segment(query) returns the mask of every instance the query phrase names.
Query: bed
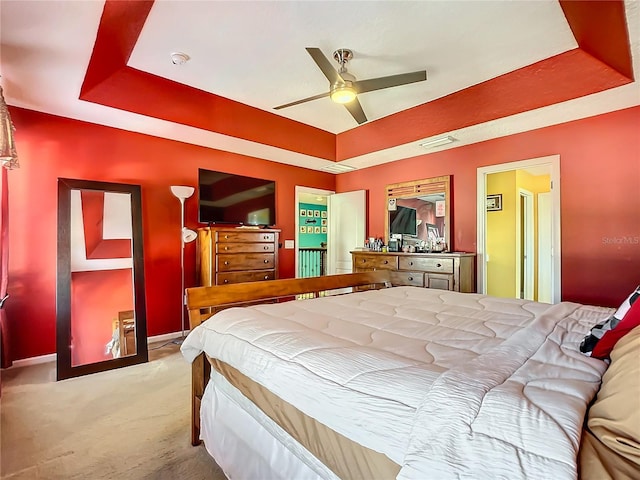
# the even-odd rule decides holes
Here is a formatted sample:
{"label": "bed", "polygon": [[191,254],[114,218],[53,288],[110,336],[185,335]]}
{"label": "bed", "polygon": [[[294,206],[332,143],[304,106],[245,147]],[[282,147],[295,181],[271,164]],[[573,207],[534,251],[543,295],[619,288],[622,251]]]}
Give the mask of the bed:
{"label": "bed", "polygon": [[[614,310],[565,302],[555,305],[414,287],[391,286],[387,271],[187,289],[187,300],[192,330],[182,346],[183,356],[193,363],[193,404],[192,444],[202,441],[229,478],[408,479],[577,478],[577,457],[586,410],[597,391],[607,363],[581,354],[576,347],[591,328]],[[313,297],[295,301],[302,294]],[[349,286],[354,293],[342,293]]]}

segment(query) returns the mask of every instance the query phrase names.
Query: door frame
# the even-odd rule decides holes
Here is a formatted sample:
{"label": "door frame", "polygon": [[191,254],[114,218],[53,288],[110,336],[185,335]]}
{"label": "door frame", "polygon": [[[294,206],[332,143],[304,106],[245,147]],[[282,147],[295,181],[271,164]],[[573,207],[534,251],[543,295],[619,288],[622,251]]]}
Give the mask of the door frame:
{"label": "door frame", "polygon": [[294,203],[295,201],[294,210],[295,227],[294,244],[294,251],[295,261],[294,265],[295,271],[295,278],[298,278],[299,270],[299,226],[299,216],[298,212],[299,206],[299,197],[301,193],[316,195],[329,196],[335,194],[335,191],[302,186],[296,186],[295,185]]}
{"label": "door frame", "polygon": [[486,178],[489,174],[536,167],[546,166],[550,169],[551,187],[552,237],[552,263],[553,267],[552,278],[552,299],[553,303],[561,302],[561,232],[560,189],[560,156],[556,154],[548,156],[481,167],[477,168],[477,293],[486,294],[486,192]]}

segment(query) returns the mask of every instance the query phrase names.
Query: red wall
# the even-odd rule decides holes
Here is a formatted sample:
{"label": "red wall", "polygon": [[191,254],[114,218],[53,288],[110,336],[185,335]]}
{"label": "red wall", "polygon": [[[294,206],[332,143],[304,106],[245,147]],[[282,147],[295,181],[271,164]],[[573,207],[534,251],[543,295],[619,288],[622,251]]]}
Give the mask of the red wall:
{"label": "red wall", "polygon": [[[22,168],[9,172],[10,206],[10,296],[7,307],[14,359],[52,353],[55,349],[55,301],[57,202],[57,177],[141,184],[142,192],[148,331],[150,336],[179,330],[180,304],[180,209],[178,200],[170,194],[169,185],[181,184],[196,185],[199,167],[277,180],[277,215],[283,239],[294,239],[294,186],[299,185],[342,192],[359,189],[369,190],[369,236],[383,236],[384,186],[391,183],[443,175],[453,175],[453,247],[458,250],[476,251],[476,171],[477,167],[556,154],[561,156],[562,260],[562,299],[604,305],[617,305],[640,280],[640,141],[640,106],[608,114],[344,174],[337,176],[67,119],[11,107]],[[294,277],[294,250],[280,250],[280,277]],[[195,243],[186,247],[186,285],[194,285]],[[186,202],[186,225],[197,226],[197,203],[194,196]]]}
{"label": "red wall", "polygon": [[562,299],[606,306],[617,306],[640,281],[640,106],[611,113],[392,163],[339,175],[336,186],[338,192],[362,189],[369,189],[368,236],[383,237],[385,204],[384,189],[386,184],[444,175],[452,175],[453,204],[452,213],[453,248],[462,251],[476,251],[476,176],[478,167],[559,154],[561,182]]}
{"label": "red wall", "polygon": [[[180,330],[180,203],[170,192],[170,185],[197,185],[197,171],[199,167],[276,180],[278,228],[282,230],[281,241],[294,238],[295,186],[300,185],[334,191],[336,178],[332,174],[310,170],[68,119],[17,108],[9,108],[16,130],[16,141],[21,168],[9,172],[10,298],[6,303],[13,359],[17,359],[53,353],[55,349],[55,330],[57,234],[57,181],[58,177],[137,184],[142,185],[143,224],[148,335],[152,336]],[[187,245],[185,250],[186,286],[195,285],[195,242]],[[294,277],[294,250],[280,249],[280,277]],[[186,201],[185,224],[192,228],[197,226],[197,202],[195,196]]]}

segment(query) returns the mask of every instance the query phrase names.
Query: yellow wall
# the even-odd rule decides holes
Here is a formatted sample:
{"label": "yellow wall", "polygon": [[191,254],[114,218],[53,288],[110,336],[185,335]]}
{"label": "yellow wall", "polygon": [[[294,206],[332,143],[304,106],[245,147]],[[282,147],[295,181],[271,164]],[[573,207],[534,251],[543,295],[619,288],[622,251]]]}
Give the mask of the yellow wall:
{"label": "yellow wall", "polygon": [[487,195],[502,194],[502,211],[488,211],[486,223],[486,253],[489,259],[486,266],[487,278],[487,291],[489,295],[508,298],[516,297],[515,279],[516,235],[515,221],[516,207],[516,171],[510,171],[487,175]]}

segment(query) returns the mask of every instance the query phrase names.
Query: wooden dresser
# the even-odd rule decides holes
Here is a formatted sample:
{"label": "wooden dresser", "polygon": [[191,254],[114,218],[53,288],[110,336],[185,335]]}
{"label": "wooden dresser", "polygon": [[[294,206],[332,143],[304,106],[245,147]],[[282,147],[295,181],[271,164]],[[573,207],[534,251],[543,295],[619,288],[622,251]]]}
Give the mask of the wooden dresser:
{"label": "wooden dresser", "polygon": [[204,286],[220,285],[235,283],[278,279],[278,251],[280,230],[270,229],[254,229],[207,227],[198,229],[197,267],[199,272],[199,285]]}
{"label": "wooden dresser", "polygon": [[475,253],[411,253],[391,252],[385,253],[369,251],[352,251],[353,271],[358,272],[383,269],[391,271],[391,280],[393,285],[408,285],[470,293],[475,292],[475,275],[474,271]]}

